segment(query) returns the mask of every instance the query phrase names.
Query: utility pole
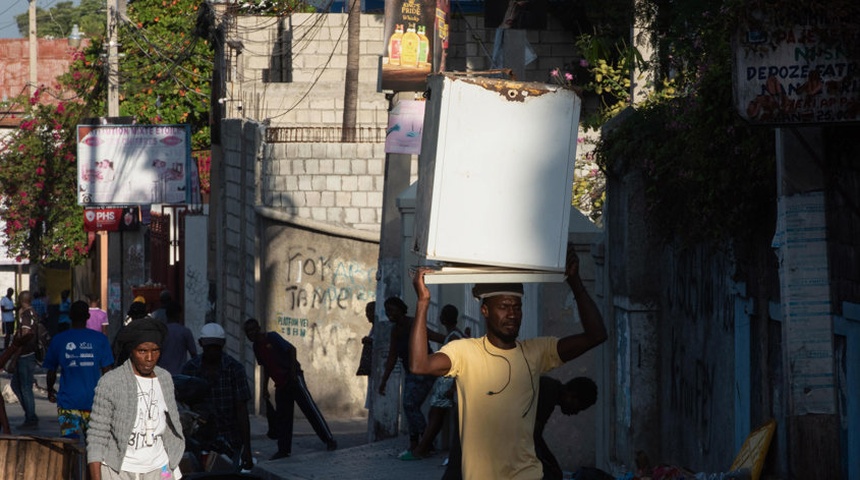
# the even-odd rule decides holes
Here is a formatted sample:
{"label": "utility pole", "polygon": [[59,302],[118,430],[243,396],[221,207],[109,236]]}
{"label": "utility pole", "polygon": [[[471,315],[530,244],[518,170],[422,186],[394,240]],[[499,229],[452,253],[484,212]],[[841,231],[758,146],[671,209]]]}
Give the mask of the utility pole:
{"label": "utility pole", "polygon": [[107,31],[108,39],[107,60],[108,98],[107,111],[108,117],[119,117],[119,101],[118,48],[117,21],[118,0],[107,0]]}
{"label": "utility pole", "polygon": [[29,0],[29,86],[29,91],[30,97],[33,97],[38,87],[38,76],[37,72],[38,60],[38,45],[36,25],[36,0]]}
{"label": "utility pole", "polygon": [[[107,56],[106,62],[108,86],[107,101],[107,115],[108,119],[119,117],[119,80],[117,18],[118,14],[118,0],[107,0]],[[110,303],[108,294],[109,290],[110,277],[108,265],[109,249],[109,232],[99,232],[99,270],[101,307],[111,315]]]}

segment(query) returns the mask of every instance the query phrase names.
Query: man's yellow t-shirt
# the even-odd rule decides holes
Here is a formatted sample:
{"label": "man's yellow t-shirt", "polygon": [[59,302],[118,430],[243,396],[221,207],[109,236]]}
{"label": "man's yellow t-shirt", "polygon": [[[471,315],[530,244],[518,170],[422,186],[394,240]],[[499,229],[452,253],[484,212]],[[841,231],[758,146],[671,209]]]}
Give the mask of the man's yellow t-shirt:
{"label": "man's yellow t-shirt", "polygon": [[451,368],[448,375],[456,378],[459,407],[463,478],[467,480],[512,479],[542,479],[542,467],[534,452],[533,434],[540,375],[562,364],[557,351],[557,337],[540,337],[519,342],[516,349],[504,350],[496,348],[485,337],[463,339],[448,343],[439,350],[451,360]]}

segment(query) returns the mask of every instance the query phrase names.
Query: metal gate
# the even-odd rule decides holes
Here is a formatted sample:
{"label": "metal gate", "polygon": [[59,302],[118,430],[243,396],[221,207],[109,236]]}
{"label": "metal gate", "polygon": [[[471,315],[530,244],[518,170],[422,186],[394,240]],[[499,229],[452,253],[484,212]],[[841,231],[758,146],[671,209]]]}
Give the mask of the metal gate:
{"label": "metal gate", "polygon": [[[184,263],[182,253],[184,245],[184,222],[187,211],[186,206],[164,206],[161,213],[151,212],[150,237],[150,272],[152,281],[164,285],[173,294],[173,298],[181,304],[184,303]],[[173,210],[173,214],[163,212],[166,210]]]}

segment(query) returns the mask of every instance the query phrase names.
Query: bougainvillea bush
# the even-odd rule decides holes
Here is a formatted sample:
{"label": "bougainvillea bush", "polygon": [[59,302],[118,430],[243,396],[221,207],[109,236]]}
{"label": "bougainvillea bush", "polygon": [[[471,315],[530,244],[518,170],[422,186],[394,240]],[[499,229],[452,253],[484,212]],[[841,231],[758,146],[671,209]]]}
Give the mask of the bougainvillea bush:
{"label": "bougainvillea bush", "polygon": [[82,53],[69,51],[74,57],[73,69],[54,85],[40,87],[33,96],[13,99],[5,106],[7,110],[23,107],[24,113],[19,129],[0,142],[0,218],[5,221],[6,246],[10,255],[33,262],[65,261],[75,265],[82,262],[87,256],[87,236],[83,229],[83,211],[76,201],[76,127],[81,118],[89,115],[85,97],[77,93],[91,90],[92,77],[87,73],[87,65]]}

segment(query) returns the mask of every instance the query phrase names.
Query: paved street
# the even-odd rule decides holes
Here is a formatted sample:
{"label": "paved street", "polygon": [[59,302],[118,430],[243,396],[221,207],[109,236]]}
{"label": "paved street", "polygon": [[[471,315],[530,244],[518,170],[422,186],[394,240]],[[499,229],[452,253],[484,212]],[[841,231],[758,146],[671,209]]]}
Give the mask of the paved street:
{"label": "paved street", "polygon": [[[440,465],[445,455],[440,454],[421,461],[406,462],[398,460],[397,456],[404,448],[408,441],[406,436],[367,444],[366,418],[338,419],[327,419],[339,446],[338,450],[331,452],[325,451],[325,446],[316,436],[309,423],[302,418],[295,419],[292,457],[273,461],[267,459],[277,451],[276,443],[265,436],[267,425],[264,417],[252,416],[251,421],[252,446],[255,458],[258,462],[252,474],[267,480],[289,479],[294,480],[317,479],[386,479],[435,480],[440,479],[445,468]],[[56,420],[56,405],[49,402],[45,390],[46,382],[44,373],[37,373],[36,380],[38,386],[35,391],[37,413],[40,419],[38,430],[20,430],[16,427],[23,422],[23,412],[9,386],[10,374],[3,372],[0,376],[0,389],[6,401],[6,408],[14,434],[50,437],[58,436],[59,430]]]}

